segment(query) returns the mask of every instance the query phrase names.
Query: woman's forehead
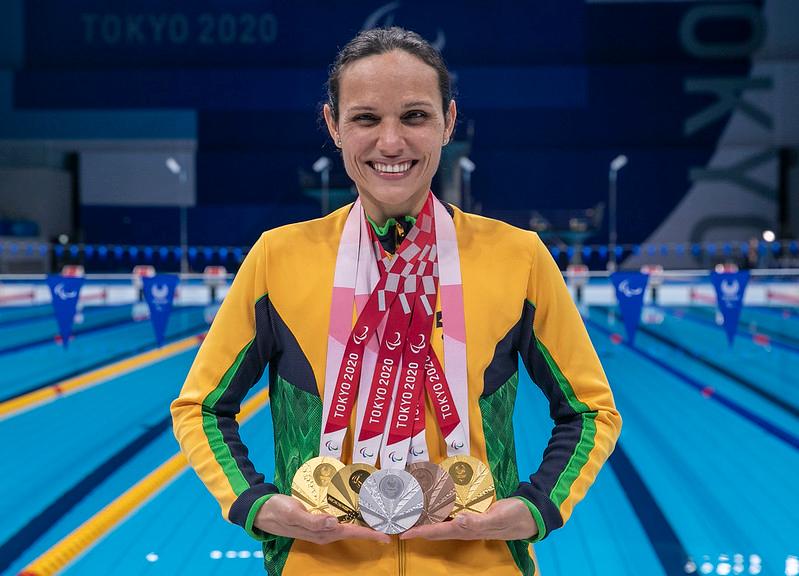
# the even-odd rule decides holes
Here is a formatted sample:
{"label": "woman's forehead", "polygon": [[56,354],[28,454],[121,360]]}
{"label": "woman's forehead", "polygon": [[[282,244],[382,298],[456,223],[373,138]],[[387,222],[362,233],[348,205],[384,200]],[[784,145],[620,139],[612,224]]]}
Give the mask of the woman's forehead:
{"label": "woman's forehead", "polygon": [[437,73],[433,68],[418,58],[406,52],[397,50],[388,53],[370,56],[348,64],[342,71],[340,79],[340,103],[348,108],[355,106],[368,106],[375,107],[389,102],[393,105],[406,105],[426,103],[432,106],[441,98]]}

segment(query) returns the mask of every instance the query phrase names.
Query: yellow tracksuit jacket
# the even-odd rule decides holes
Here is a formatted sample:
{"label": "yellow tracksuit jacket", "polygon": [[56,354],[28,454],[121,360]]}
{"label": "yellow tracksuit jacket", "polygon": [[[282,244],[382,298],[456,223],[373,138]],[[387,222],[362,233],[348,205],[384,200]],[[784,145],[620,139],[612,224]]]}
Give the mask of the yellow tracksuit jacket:
{"label": "yellow tracksuit jacket", "polygon": [[[266,231],[247,255],[192,366],[179,397],[171,404],[175,434],[191,465],[220,504],[223,516],[263,542],[265,567],[270,575],[418,574],[427,576],[537,574],[532,548],[527,541],[399,541],[387,546],[365,541],[344,541],[323,546],[262,533],[252,525],[257,510],[272,493],[289,494],[294,473],[302,463],[318,454],[330,306],[335,263],[340,237],[351,204],[323,218]],[[622,424],[602,368],[556,264],[537,235],[497,221],[451,209],[460,253],[465,314],[471,454],[489,465],[496,484],[497,498],[521,497],[540,527],[537,542],[565,523],[613,449]],[[519,482],[512,419],[517,388],[519,356],[536,385],[548,399],[554,427],[540,467],[527,482]],[[240,438],[236,419],[242,399],[268,366],[275,449],[273,484],[256,471]],[[432,461],[438,462],[447,454],[429,403],[427,407],[427,441]],[[443,359],[441,324],[447,320],[439,314],[432,340],[436,353]],[[346,463],[351,452],[351,432],[343,451]]]}

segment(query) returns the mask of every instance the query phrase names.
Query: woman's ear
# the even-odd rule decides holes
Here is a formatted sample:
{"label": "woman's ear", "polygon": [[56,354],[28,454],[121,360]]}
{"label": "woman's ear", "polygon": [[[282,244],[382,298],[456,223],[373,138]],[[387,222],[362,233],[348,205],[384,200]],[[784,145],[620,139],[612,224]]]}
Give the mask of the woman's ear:
{"label": "woman's ear", "polygon": [[451,141],[456,123],[457,111],[455,100],[450,100],[449,106],[447,112],[445,119],[445,127],[444,140],[447,142]]}
{"label": "woman's ear", "polygon": [[340,138],[337,126],[337,123],[333,116],[333,111],[329,104],[325,103],[323,107],[323,113],[326,124],[330,135],[336,145],[340,147]]}

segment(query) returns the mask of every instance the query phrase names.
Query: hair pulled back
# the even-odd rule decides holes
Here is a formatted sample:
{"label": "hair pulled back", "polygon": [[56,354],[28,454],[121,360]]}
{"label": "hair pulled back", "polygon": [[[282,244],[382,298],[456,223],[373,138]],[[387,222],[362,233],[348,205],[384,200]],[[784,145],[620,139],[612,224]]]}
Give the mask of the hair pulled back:
{"label": "hair pulled back", "polygon": [[331,109],[334,122],[339,120],[339,104],[340,82],[342,71],[347,65],[360,59],[397,50],[402,50],[418,58],[436,71],[442,100],[442,111],[446,117],[452,93],[450,74],[439,51],[417,33],[396,26],[387,28],[376,28],[362,31],[344,46],[339,52],[330,69],[327,84],[328,103]]}

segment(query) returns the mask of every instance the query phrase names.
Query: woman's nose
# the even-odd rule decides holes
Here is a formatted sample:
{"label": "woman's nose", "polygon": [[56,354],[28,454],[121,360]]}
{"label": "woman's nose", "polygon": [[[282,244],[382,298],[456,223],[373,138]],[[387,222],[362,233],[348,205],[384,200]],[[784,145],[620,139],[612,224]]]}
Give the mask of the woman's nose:
{"label": "woman's nose", "polygon": [[400,123],[393,121],[383,121],[380,126],[379,131],[378,148],[381,153],[387,155],[396,155],[402,151],[403,143],[402,127]]}

